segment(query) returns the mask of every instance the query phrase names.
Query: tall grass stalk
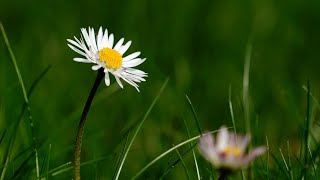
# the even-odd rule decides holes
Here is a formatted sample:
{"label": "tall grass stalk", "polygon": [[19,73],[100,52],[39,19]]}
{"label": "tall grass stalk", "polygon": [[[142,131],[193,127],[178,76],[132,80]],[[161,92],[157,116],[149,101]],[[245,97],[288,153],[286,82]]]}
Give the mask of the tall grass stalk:
{"label": "tall grass stalk", "polygon": [[137,128],[123,156],[123,159],[122,159],[115,179],[117,180],[119,177],[124,163],[131,147],[136,137],[142,126],[144,122],[147,118],[162,93],[167,85],[169,78],[167,78],[160,89],[160,90],[156,97],[151,104],[148,109],[140,123],[139,123]]}
{"label": "tall grass stalk", "polygon": [[[200,177],[200,173],[198,165],[196,156],[194,151],[192,147],[192,152],[194,161],[197,174],[197,176],[198,180],[202,179]],[[186,118],[183,118],[185,129],[186,127],[186,130],[189,140],[191,137],[188,127],[187,123],[185,119]],[[190,149],[193,145],[192,142],[190,142]]]}
{"label": "tall grass stalk", "polygon": [[[29,102],[28,96],[26,90],[23,79],[18,66],[15,56],[13,52],[10,44],[4,27],[1,21],[0,24],[0,28],[3,35],[4,40],[8,50],[13,64],[21,87],[25,103],[27,107],[27,114],[29,121],[30,126],[33,145],[34,150],[36,158],[36,169],[39,170],[39,167],[37,153],[37,140],[35,136],[34,129],[34,125],[33,118],[31,112],[31,108]],[[39,174],[37,170],[37,178],[39,178]],[[12,142],[13,142],[14,145],[14,139]],[[7,156],[10,158],[10,155]],[[9,152],[8,152],[9,154],[11,153]]]}
{"label": "tall grass stalk", "polygon": [[[146,171],[149,167],[162,158],[171,152],[180,147],[191,142],[200,138],[202,136],[200,135],[196,136],[192,138],[190,138],[187,140],[182,142],[166,151],[158,156],[153,160],[141,169],[136,175],[131,178],[132,180],[135,179],[136,179]],[[212,131],[209,133],[215,133],[219,131],[217,130],[216,131]]]}

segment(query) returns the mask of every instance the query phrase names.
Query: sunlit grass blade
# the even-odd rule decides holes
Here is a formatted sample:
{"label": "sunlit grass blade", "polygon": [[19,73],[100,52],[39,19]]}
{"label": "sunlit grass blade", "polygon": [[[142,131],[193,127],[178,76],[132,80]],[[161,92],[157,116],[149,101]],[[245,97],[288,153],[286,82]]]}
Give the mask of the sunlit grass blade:
{"label": "sunlit grass blade", "polygon": [[125,161],[129,151],[136,137],[142,126],[144,122],[147,118],[149,114],[153,108],[159,98],[166,86],[169,80],[169,78],[167,78],[163,84],[158,94],[149,107],[142,120],[138,125],[128,146],[125,153],[124,154],[123,159],[122,159],[115,179],[117,180],[119,178],[124,162]]}
{"label": "sunlit grass blade", "polygon": [[50,179],[48,178],[49,174],[49,172],[48,174],[49,170],[51,157],[51,145],[50,143],[48,152],[47,155],[48,153],[47,158],[46,173],[46,180]]}
{"label": "sunlit grass blade", "polygon": [[[197,176],[198,180],[200,180],[200,173],[198,165],[196,156],[193,148],[192,148],[192,152],[194,161],[197,174]],[[189,139],[191,138],[191,137],[188,127],[187,123],[185,119],[186,118],[181,118],[183,119],[185,128]],[[190,148],[193,147],[192,143],[190,141]]]}
{"label": "sunlit grass blade", "polygon": [[[167,168],[159,179],[165,179],[165,176],[171,172],[178,163],[181,162],[181,159],[179,158],[171,164],[170,163],[169,168]],[[190,147],[189,148],[185,153],[183,153],[182,157],[184,157],[190,153],[191,152],[195,152],[193,151],[196,146],[198,143],[196,143]]]}
{"label": "sunlit grass blade", "polygon": [[269,174],[269,164],[270,154],[270,150],[268,138],[266,135],[266,139],[267,153],[267,162],[266,167],[267,179],[269,180],[270,179]]}
{"label": "sunlit grass blade", "polygon": [[293,169],[291,159],[290,152],[290,148],[289,139],[287,142],[287,150],[288,162],[288,166],[291,180],[295,179],[294,178],[293,173]]}
{"label": "sunlit grass blade", "polygon": [[287,174],[286,170],[284,170],[281,164],[282,164],[274,154],[270,153],[271,156],[273,160],[277,166],[278,168],[277,169],[283,173],[283,174],[287,176]]}
{"label": "sunlit grass blade", "polygon": [[129,131],[127,135],[126,139],[121,152],[119,158],[115,167],[116,167],[115,171],[113,175],[112,179],[115,179],[117,171],[118,167],[119,168],[121,160],[123,157],[125,150],[125,149],[127,146],[127,144],[130,134],[131,131]]}
{"label": "sunlit grass blade", "polygon": [[314,162],[312,153],[309,146],[308,145],[308,149],[310,156],[311,159],[309,160],[311,161],[314,172],[314,176],[317,177],[316,166]]}
{"label": "sunlit grass blade", "polygon": [[[314,102],[314,103],[319,110],[320,108],[320,104],[316,97],[312,94],[314,93],[309,92],[310,94],[310,96]],[[304,85],[302,87],[306,92],[307,94],[308,92],[308,87]]]}
{"label": "sunlit grass blade", "polygon": [[246,51],[244,65],[243,84],[243,100],[244,116],[246,129],[247,133],[251,133],[250,122],[250,115],[249,96],[249,80],[250,74],[249,76],[250,70],[250,64],[252,52],[252,45],[250,40],[249,39],[246,49]]}
{"label": "sunlit grass blade", "polygon": [[190,99],[187,94],[186,97],[186,98],[189,104],[191,109],[196,122],[199,133],[199,134],[203,134],[202,133],[199,122],[196,112]]}
{"label": "sunlit grass blade", "polygon": [[[310,118],[310,83],[308,79],[307,86],[307,102],[306,117],[304,131],[304,144],[303,148],[304,162],[304,166],[305,168],[308,163],[308,140],[309,134]],[[305,175],[306,174],[303,174],[303,178]],[[303,172],[306,173],[306,171]]]}
{"label": "sunlit grass blade", "polygon": [[175,149],[178,156],[180,160],[181,161],[183,166],[188,180],[190,179],[190,177],[189,172],[185,163],[182,156],[180,154],[178,150],[179,149]]}
{"label": "sunlit grass blade", "polygon": [[6,172],[8,165],[9,159],[9,155],[6,159],[4,167],[1,174],[0,180],[4,180]]}
{"label": "sunlit grass blade", "polygon": [[[34,130],[34,124],[33,119],[31,113],[31,108],[30,108],[28,96],[26,90],[23,79],[18,66],[15,56],[13,52],[10,44],[6,33],[2,23],[0,21],[0,28],[2,32],[5,42],[6,45],[12,60],[16,73],[18,77],[19,81],[22,91],[25,103],[27,106],[28,117],[30,125],[32,137],[32,140],[36,157],[36,166],[37,178],[39,178],[39,168],[38,164],[37,147],[36,140]],[[9,155],[8,157],[10,157]]]}
{"label": "sunlit grass blade", "polygon": [[[67,162],[69,163],[66,163],[49,171],[49,174],[51,174],[51,176],[56,176],[69,171],[74,169],[74,167],[73,167],[71,162]],[[111,155],[105,156],[95,159],[83,162],[82,162],[80,166],[82,166],[80,167],[90,165],[92,164],[106,160],[110,159],[114,156],[113,154]]]}
{"label": "sunlit grass blade", "polygon": [[48,174],[50,174],[58,171],[59,170],[64,168],[72,164],[72,162],[68,162],[66,163],[65,163],[59,166],[52,169],[53,170],[48,171]]}
{"label": "sunlit grass blade", "polygon": [[279,148],[280,153],[283,161],[286,169],[289,177],[291,178],[289,179],[293,179],[290,177],[290,170],[288,166],[284,156],[282,152],[281,148]]}
{"label": "sunlit grass blade", "polygon": [[22,77],[22,76],[18,67],[18,64],[17,64],[15,56],[13,52],[10,44],[6,33],[3,25],[1,21],[0,24],[0,28],[2,32],[4,40],[12,60],[15,70],[19,80],[20,86],[21,84],[22,91],[24,98],[24,99],[27,104],[29,100],[28,99],[26,89],[24,85],[24,83]]}
{"label": "sunlit grass blade", "polygon": [[[149,167],[162,158],[171,152],[180,147],[191,142],[200,138],[202,136],[200,135],[197,136],[192,138],[190,138],[187,140],[171,148],[158,156],[153,160],[145,166],[133,177],[130,179],[135,179],[137,178],[146,171]],[[217,130],[215,131],[211,131],[211,133],[214,133],[219,131]]]}
{"label": "sunlit grass blade", "polygon": [[232,91],[231,84],[229,87],[229,108],[232,122],[234,130],[234,131],[237,135],[237,129],[235,123],[234,113],[233,111],[232,96],[231,98]]}

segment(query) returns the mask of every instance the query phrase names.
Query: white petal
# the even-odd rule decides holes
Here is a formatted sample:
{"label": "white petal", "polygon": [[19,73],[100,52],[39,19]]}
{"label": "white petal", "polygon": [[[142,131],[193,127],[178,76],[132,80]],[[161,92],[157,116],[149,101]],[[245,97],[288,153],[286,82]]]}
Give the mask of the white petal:
{"label": "white petal", "polygon": [[85,42],[89,48],[89,50],[92,46],[91,43],[87,30],[85,28],[81,28],[81,30],[83,37],[85,41]]}
{"label": "white petal", "polygon": [[142,53],[140,52],[137,52],[133,53],[123,58],[123,61],[128,61],[137,57]]}
{"label": "white petal", "polygon": [[74,58],[73,60],[77,62],[88,63],[92,63],[92,62],[86,59],[82,58]]}
{"label": "white petal", "polygon": [[101,50],[102,49],[101,45],[102,47],[102,40],[103,34],[102,27],[100,27],[99,30],[97,37],[97,42],[98,50]]}
{"label": "white petal", "polygon": [[132,74],[139,75],[141,77],[147,77],[148,76],[147,73],[146,73],[143,71],[133,68],[126,68],[125,71],[127,71],[127,72]]}
{"label": "white petal", "polygon": [[136,58],[138,59],[134,59],[129,61],[124,61],[123,63],[123,67],[134,67],[139,65],[143,63],[146,59],[147,58],[142,59],[140,58]]}
{"label": "white petal", "polygon": [[120,47],[121,48],[117,51],[122,55],[127,51],[130,46],[132,42],[133,41],[128,41],[124,46]]}
{"label": "white petal", "polygon": [[124,38],[121,38],[118,42],[113,49],[117,51],[118,51],[118,50],[122,45],[124,41]]}
{"label": "white petal", "polygon": [[123,89],[123,85],[121,81],[117,75],[114,76],[117,82],[122,89]]}
{"label": "white petal", "polygon": [[73,40],[69,39],[67,39],[68,42],[77,47],[81,49],[83,49],[83,47],[81,46],[82,45],[77,42]]}
{"label": "white petal", "polygon": [[112,49],[114,40],[114,35],[112,34],[111,33],[108,39],[107,47]]}
{"label": "white petal", "polygon": [[105,83],[108,87],[110,85],[110,81],[109,72],[107,71],[105,71]]}
{"label": "white petal", "polygon": [[73,46],[69,44],[67,45],[74,51],[83,56],[86,56],[86,54]]}
{"label": "white petal", "polygon": [[97,70],[101,68],[101,66],[99,65],[94,65],[93,67],[92,65],[92,70]]}
{"label": "white petal", "polygon": [[93,49],[94,51],[98,51],[97,45],[96,42],[95,33],[93,28],[91,28],[89,32],[89,36],[91,40]]}
{"label": "white petal", "polygon": [[143,77],[139,76],[140,75],[131,74],[125,71],[126,72],[121,73],[123,74],[128,78],[129,78],[133,81],[137,82],[146,81]]}
{"label": "white petal", "polygon": [[102,48],[107,47],[108,39],[108,31],[106,28],[102,39],[102,43],[101,44]]}
{"label": "white petal", "polygon": [[138,92],[140,92],[138,88],[139,86],[135,83],[132,81],[131,81],[125,77],[121,74],[119,74],[119,78],[120,77],[129,84],[134,87],[135,87]]}

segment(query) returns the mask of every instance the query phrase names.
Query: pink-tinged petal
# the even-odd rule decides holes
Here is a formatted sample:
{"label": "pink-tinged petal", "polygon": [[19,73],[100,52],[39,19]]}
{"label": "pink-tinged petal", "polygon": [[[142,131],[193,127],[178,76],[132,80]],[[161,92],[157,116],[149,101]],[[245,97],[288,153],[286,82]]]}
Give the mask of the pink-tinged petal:
{"label": "pink-tinged petal", "polygon": [[211,134],[209,133],[205,133],[207,134],[203,134],[200,138],[199,146],[198,147],[200,152],[204,157],[206,159],[209,161],[212,161],[212,159],[216,158],[214,157],[216,153],[214,145],[214,140]]}
{"label": "pink-tinged petal", "polygon": [[266,148],[265,146],[262,146],[258,147],[254,149],[245,157],[244,157],[243,161],[248,164],[249,162],[253,160],[257,157],[265,153],[267,149]]}
{"label": "pink-tinged petal", "polygon": [[244,152],[246,148],[247,147],[249,142],[250,142],[251,138],[251,137],[250,135],[247,135],[243,136],[237,136],[236,142],[237,144],[238,149],[242,152]]}
{"label": "pink-tinged petal", "polygon": [[218,133],[217,138],[217,144],[216,142],[217,149],[220,153],[222,151],[228,146],[229,140],[229,136],[227,128],[223,126],[224,127],[221,127]]}

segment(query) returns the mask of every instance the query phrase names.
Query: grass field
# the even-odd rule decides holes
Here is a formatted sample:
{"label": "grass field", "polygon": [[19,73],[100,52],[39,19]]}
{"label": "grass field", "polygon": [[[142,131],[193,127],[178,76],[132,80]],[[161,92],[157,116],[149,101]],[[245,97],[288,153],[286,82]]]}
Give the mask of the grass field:
{"label": "grass field", "polygon": [[320,135],[319,109],[320,68],[320,1],[312,0],[272,1],[268,0],[244,1],[191,0],[181,1],[147,1],[143,0],[105,1],[98,0],[88,1],[15,1],[1,0],[0,5],[1,34],[0,40],[0,179],[72,179],[74,175],[73,168],[74,150],[78,124],[86,101],[97,75],[90,65],[72,61],[78,55],[67,46],[67,39],[80,38],[80,28],[92,27],[97,31],[100,26],[115,34],[115,43],[123,37],[133,42],[127,54],[141,50],[141,56],[148,59],[137,68],[148,73],[146,82],[139,83],[140,92],[125,82],[122,90],[112,75],[109,88],[102,81],[95,96],[87,118],[81,151],[81,179],[199,179],[218,179],[220,173],[199,154],[197,145],[200,134],[206,131],[216,132],[223,125],[240,134],[252,134],[249,149],[262,145],[267,146],[267,152],[251,163],[249,167],[228,176],[229,179],[319,179]]}

